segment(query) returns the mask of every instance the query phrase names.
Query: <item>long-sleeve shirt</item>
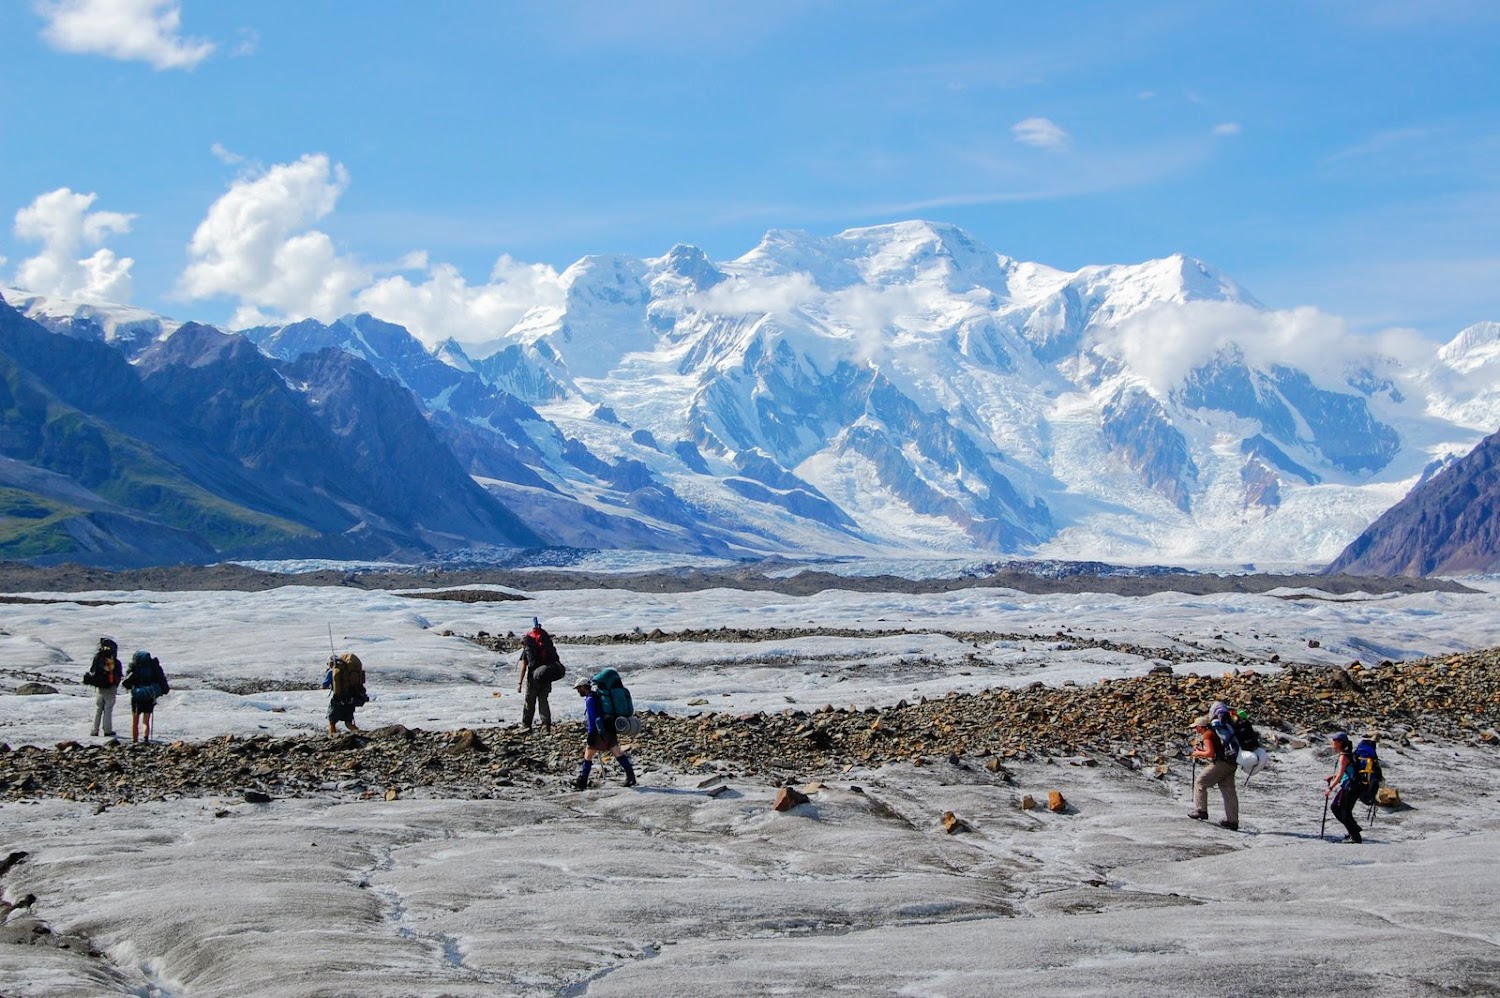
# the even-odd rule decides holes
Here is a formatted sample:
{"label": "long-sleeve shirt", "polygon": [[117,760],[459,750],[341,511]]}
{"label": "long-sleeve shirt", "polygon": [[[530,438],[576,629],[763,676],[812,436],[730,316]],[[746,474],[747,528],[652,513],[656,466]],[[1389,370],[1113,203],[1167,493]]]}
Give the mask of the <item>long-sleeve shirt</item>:
{"label": "long-sleeve shirt", "polygon": [[605,716],[600,696],[596,691],[586,698],[586,718],[588,734],[602,733],[610,730],[608,721]]}

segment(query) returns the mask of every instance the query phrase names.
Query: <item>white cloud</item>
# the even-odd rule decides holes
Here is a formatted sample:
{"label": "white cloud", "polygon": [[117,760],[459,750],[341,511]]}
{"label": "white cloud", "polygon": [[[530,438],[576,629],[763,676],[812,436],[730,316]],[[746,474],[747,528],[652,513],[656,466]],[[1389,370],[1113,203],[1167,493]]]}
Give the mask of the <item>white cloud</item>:
{"label": "white cloud", "polygon": [[1230,348],[1237,348],[1253,368],[1280,364],[1301,369],[1323,387],[1348,391],[1344,381],[1352,365],[1367,364],[1382,355],[1408,364],[1430,354],[1432,345],[1409,331],[1389,330],[1378,339],[1352,332],[1344,320],[1311,307],[1270,311],[1235,302],[1160,303],[1097,335],[1093,345],[1102,354],[1118,359],[1143,376],[1154,390],[1163,394],[1180,384],[1185,375]]}
{"label": "white cloud", "polygon": [[243,162],[245,157],[230,150],[219,142],[214,142],[211,146],[210,150],[213,155],[222,162],[228,165],[234,165]]}
{"label": "white cloud", "polygon": [[[19,238],[43,243],[40,254],[20,262],[14,280],[18,286],[43,295],[86,298],[122,303],[129,301],[132,291],[130,271],[134,262],[131,258],[120,258],[102,244],[112,235],[128,233],[133,216],[115,212],[89,212],[98,195],[76,193],[66,187],[41,195],[15,215],[14,231]],[[79,255],[86,247],[99,247],[94,253],[81,259]]]}
{"label": "white cloud", "polygon": [[1018,122],[1010,128],[1017,142],[1039,148],[1056,149],[1064,148],[1070,139],[1067,132],[1049,119],[1040,117],[1031,117]]}
{"label": "white cloud", "polygon": [[102,55],[116,59],[148,62],[156,69],[193,68],[215,50],[215,44],[203,39],[185,38],[180,35],[181,10],[178,0],[38,0],[34,7],[46,23],[41,35],[53,48],[70,53]]}
{"label": "white cloud", "polygon": [[427,264],[425,254],[420,254],[427,278],[417,283],[399,275],[387,276],[360,290],[355,297],[356,310],[370,312],[381,318],[404,326],[430,345],[450,337],[464,344],[485,345],[497,340],[533,306],[561,305],[565,293],[557,272],[548,265],[520,263],[503,254],[495,264],[489,283],[470,286],[452,264]]}
{"label": "white cloud", "polygon": [[[351,255],[339,254],[330,236],[312,226],[331,213],[350,181],[346,170],[323,154],[309,154],[298,160],[239,178],[210,209],[189,243],[190,262],[179,281],[179,293],[189,299],[226,295],[239,300],[231,325],[245,326],[310,316],[326,322],[353,311],[366,311],[403,326],[430,345],[450,337],[466,344],[486,344],[502,336],[531,306],[560,304],[564,293],[558,273],[548,265],[522,263],[503,255],[497,260],[486,283],[472,285],[450,264],[431,261],[425,250],[412,250],[390,265],[367,265]],[[405,274],[420,271],[418,280]]]}
{"label": "white cloud", "polygon": [[689,304],[703,311],[721,315],[742,317],[793,311],[815,298],[820,293],[811,275],[805,272],[798,272],[793,274],[735,279],[722,282],[705,291],[690,297]]}
{"label": "white cloud", "polygon": [[1231,136],[1241,134],[1241,125],[1237,122],[1225,122],[1214,126],[1212,129],[1212,134],[1222,136]]}
{"label": "white cloud", "polygon": [[213,204],[195,232],[188,249],[190,261],[179,282],[180,292],[190,299],[224,295],[238,297],[243,311],[235,320],[268,310],[329,319],[346,311],[353,291],[369,281],[369,275],[351,259],[339,256],[327,234],[308,227],[331,212],[349,181],[346,170],[319,153],[237,180],[226,194]]}

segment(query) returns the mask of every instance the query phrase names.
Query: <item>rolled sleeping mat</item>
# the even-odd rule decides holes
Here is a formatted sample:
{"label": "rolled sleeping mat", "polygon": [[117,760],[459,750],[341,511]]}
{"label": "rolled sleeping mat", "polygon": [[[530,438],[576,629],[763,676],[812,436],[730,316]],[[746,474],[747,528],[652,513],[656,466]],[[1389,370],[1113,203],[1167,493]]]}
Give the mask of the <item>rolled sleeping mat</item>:
{"label": "rolled sleeping mat", "polygon": [[615,733],[623,735],[635,735],[639,733],[641,729],[641,725],[639,719],[634,715],[628,716],[616,716],[613,721]]}
{"label": "rolled sleeping mat", "polygon": [[1238,767],[1248,776],[1252,776],[1268,767],[1269,763],[1269,757],[1267,751],[1263,748],[1258,748],[1253,751],[1243,750],[1239,752],[1237,759]]}

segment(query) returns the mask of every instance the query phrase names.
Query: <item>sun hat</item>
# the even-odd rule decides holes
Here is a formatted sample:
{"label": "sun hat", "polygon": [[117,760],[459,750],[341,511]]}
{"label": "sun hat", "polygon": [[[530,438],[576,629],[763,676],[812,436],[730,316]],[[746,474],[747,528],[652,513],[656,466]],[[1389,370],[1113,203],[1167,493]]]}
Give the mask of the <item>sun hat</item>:
{"label": "sun hat", "polygon": [[1205,729],[1211,727],[1211,719],[1207,716],[1198,716],[1193,722],[1194,729],[1201,728]]}
{"label": "sun hat", "polygon": [[580,678],[574,685],[574,689],[591,688],[591,681],[587,678]]}

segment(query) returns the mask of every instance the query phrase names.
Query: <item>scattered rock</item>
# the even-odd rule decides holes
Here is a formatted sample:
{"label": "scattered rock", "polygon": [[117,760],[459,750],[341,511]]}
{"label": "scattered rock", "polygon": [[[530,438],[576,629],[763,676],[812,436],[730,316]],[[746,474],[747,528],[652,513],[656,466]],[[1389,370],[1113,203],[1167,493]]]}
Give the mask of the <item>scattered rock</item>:
{"label": "scattered rock", "polygon": [[792,787],[783,787],[778,793],[772,805],[774,810],[784,812],[802,804],[810,803],[810,798],[806,795]]}
{"label": "scattered rock", "polygon": [[254,804],[266,804],[272,802],[272,797],[267,793],[257,790],[244,790],[243,797],[246,802]]}
{"label": "scattered rock", "polygon": [[1059,791],[1053,790],[1048,793],[1048,810],[1057,813],[1062,813],[1067,809],[1068,805],[1062,794]]}
{"label": "scattered rock", "polygon": [[1028,794],[1021,797],[1020,804],[1021,809],[1027,811],[1035,809],[1037,805],[1033,796]]}
{"label": "scattered rock", "polygon": [[14,691],[16,695],[37,695],[54,694],[58,693],[58,689],[45,683],[33,682],[26,682],[19,685]]}
{"label": "scattered rock", "polygon": [[385,801],[394,801],[398,799],[400,795],[399,788],[395,787],[390,787],[385,792]]}
{"label": "scattered rock", "polygon": [[951,811],[946,811],[942,816],[942,822],[945,832],[951,835],[960,833],[973,831],[972,827],[966,822]]}
{"label": "scattered rock", "polygon": [[1396,807],[1401,805],[1401,800],[1399,792],[1395,787],[1383,786],[1377,791],[1376,798],[1377,804],[1388,807]]}

